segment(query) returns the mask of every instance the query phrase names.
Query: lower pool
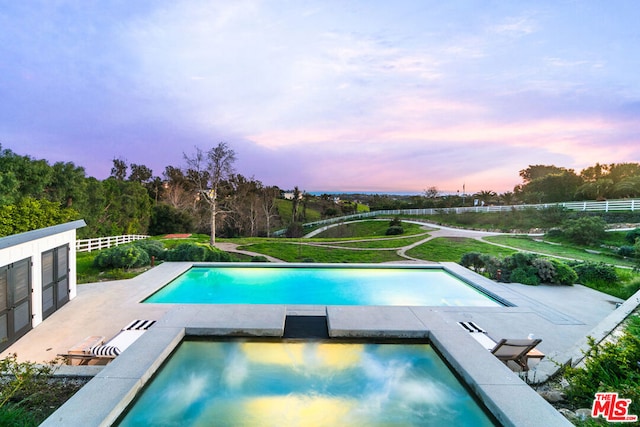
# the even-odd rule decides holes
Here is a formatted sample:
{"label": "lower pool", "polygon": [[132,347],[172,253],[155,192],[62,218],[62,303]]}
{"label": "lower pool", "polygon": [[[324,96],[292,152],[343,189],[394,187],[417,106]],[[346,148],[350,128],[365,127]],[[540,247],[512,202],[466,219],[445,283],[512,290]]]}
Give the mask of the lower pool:
{"label": "lower pool", "polygon": [[149,382],[119,421],[119,426],[206,426],[210,425],[229,426],[386,426],[391,425],[414,426],[494,426],[492,420],[429,344],[383,343],[346,343],[323,341],[218,341],[186,340],[181,343],[175,352]]}
{"label": "lower pool", "polygon": [[481,289],[466,282],[442,268],[424,267],[418,268],[406,266],[388,267],[368,267],[316,266],[312,267],[290,266],[264,266],[260,267],[246,266],[238,267],[230,266],[202,267],[198,266],[192,268],[162,288],[143,302],[150,303],[203,303],[226,304],[277,304],[300,305],[369,305],[392,306],[502,306],[497,300]]}

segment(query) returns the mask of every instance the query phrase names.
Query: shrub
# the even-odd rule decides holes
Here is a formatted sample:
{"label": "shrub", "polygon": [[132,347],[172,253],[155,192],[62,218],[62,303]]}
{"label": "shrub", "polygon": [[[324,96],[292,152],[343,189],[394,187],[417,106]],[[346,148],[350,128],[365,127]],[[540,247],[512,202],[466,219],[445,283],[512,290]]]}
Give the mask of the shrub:
{"label": "shrub", "polygon": [[578,244],[589,245],[594,244],[605,237],[605,231],[606,223],[601,217],[583,217],[576,219],[570,219],[563,222],[563,231],[565,236],[571,241]]}
{"label": "shrub", "polygon": [[166,260],[171,261],[183,261],[206,262],[227,262],[231,261],[230,255],[207,244],[187,243],[182,243],[171,250],[167,251],[166,256]]}
{"label": "shrub", "polygon": [[478,272],[485,267],[485,264],[480,253],[476,252],[469,252],[462,255],[460,263],[461,265],[467,268],[471,268],[475,271]]}
{"label": "shrub", "polygon": [[623,257],[635,257],[636,253],[635,246],[631,246],[625,245],[620,247],[619,247],[617,251],[617,254]]}
{"label": "shrub", "polygon": [[399,217],[395,217],[389,222],[389,226],[392,227],[396,226],[400,227],[402,225],[401,221]]}
{"label": "shrub", "polygon": [[15,404],[6,404],[0,408],[0,426],[25,427],[38,426],[41,422],[27,410]]}
{"label": "shrub", "polygon": [[552,228],[546,232],[545,237],[549,238],[550,239],[555,239],[563,237],[564,234],[562,230],[558,228]]}
{"label": "shrub", "polygon": [[570,262],[569,265],[573,268],[577,275],[580,283],[592,285],[610,285],[618,281],[619,279],[614,266],[600,262],[596,263],[592,262]]}
{"label": "shrub", "polygon": [[[509,271],[502,271],[502,262],[498,258],[485,254],[481,254],[480,260],[484,266],[484,270],[491,279],[505,282],[508,281]],[[498,277],[498,271],[501,270],[500,277]]]}
{"label": "shrub", "polygon": [[269,262],[267,258],[264,256],[261,255],[257,256],[252,256],[251,260],[249,261],[254,262]]}
{"label": "shrub", "polygon": [[540,258],[534,254],[520,252],[504,258],[499,259],[490,255],[470,252],[462,256],[460,264],[468,268],[472,267],[476,272],[482,272],[493,280],[504,282],[514,282],[537,286],[541,282],[553,284],[572,285],[578,280],[577,274],[569,265],[553,259]]}
{"label": "shrub", "polygon": [[29,399],[38,394],[42,389],[46,388],[48,379],[53,370],[50,365],[40,365],[30,362],[17,362],[17,354],[10,354],[0,361],[0,370],[5,378],[2,384],[0,396],[0,407],[4,407],[6,403],[14,403],[19,404],[25,399]]}
{"label": "shrub", "polygon": [[298,222],[292,222],[287,228],[285,232],[285,236],[289,238],[295,238],[302,237],[304,234],[304,229],[302,223]]}
{"label": "shrub", "polygon": [[577,406],[591,406],[596,392],[618,392],[622,398],[631,399],[629,407],[629,413],[640,414],[640,388],[637,384],[640,380],[640,337],[629,332],[633,328],[640,328],[640,318],[636,316],[631,316],[629,326],[616,343],[607,342],[599,345],[589,336],[589,349],[586,353],[584,368],[565,368],[565,377],[569,383],[569,387],[565,391],[568,399]]}
{"label": "shrub", "polygon": [[164,259],[165,254],[166,250],[164,245],[161,241],[148,239],[134,241],[133,245],[143,250],[151,257],[153,256],[157,259]]}
{"label": "shrub", "polygon": [[518,267],[511,271],[509,280],[514,283],[519,283],[527,285],[540,285],[540,279],[537,274],[535,267],[530,266],[528,267]]}
{"label": "shrub", "polygon": [[501,277],[499,280],[507,282],[520,282],[520,277],[516,280],[512,279],[511,276],[512,272],[516,269],[526,269],[531,268],[533,260],[537,258],[537,255],[523,252],[518,252],[502,259],[499,263],[498,267],[501,271]]}
{"label": "shrub", "polygon": [[74,393],[78,390],[81,384],[70,382],[51,381],[51,376],[55,368],[54,361],[43,364],[31,362],[18,362],[15,354],[10,354],[0,360],[0,371],[3,375],[0,384],[0,426],[36,426],[43,422],[56,408],[60,406]]}
{"label": "shrub", "polygon": [[101,251],[94,260],[94,266],[100,268],[122,268],[127,269],[139,267],[150,264],[150,257],[143,249],[131,244],[127,244],[114,247]]}
{"label": "shrub", "polygon": [[636,229],[629,231],[625,236],[625,241],[629,243],[630,245],[634,245],[640,236],[640,228],[636,228]]}
{"label": "shrub", "polygon": [[554,283],[556,275],[556,271],[555,266],[552,262],[546,259],[541,258],[537,258],[532,261],[532,267],[536,269],[536,273],[542,283]]}
{"label": "shrub", "polygon": [[532,262],[539,256],[531,253],[521,252],[517,252],[503,259],[503,266],[507,268],[512,269],[526,267],[531,266]]}
{"label": "shrub", "polygon": [[186,233],[194,230],[194,218],[185,211],[177,209],[170,205],[161,203],[154,206],[151,214],[148,234],[155,235],[162,235],[172,233]]}
{"label": "shrub", "polygon": [[392,226],[387,229],[385,234],[388,235],[399,235],[404,233],[404,231],[403,227],[399,226]]}
{"label": "shrub", "polygon": [[578,279],[578,275],[576,273],[571,267],[564,263],[554,259],[550,259],[555,268],[555,276],[553,282],[562,285],[572,285],[576,283]]}

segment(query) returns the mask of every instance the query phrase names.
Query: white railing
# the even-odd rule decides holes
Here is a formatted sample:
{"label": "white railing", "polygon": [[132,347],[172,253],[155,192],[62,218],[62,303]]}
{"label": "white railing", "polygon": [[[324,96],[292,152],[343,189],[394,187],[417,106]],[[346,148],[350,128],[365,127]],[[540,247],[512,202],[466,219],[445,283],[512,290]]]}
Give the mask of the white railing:
{"label": "white railing", "polygon": [[119,236],[113,236],[97,238],[76,240],[76,252],[90,252],[94,250],[98,250],[120,245],[138,240],[145,239],[149,237],[148,235],[123,235]]}
{"label": "white railing", "polygon": [[[636,212],[640,211],[640,199],[623,199],[619,200],[595,201],[568,202],[558,203],[539,204],[496,206],[481,206],[446,208],[406,209],[398,210],[385,210],[366,212],[302,224],[306,227],[310,227],[360,219],[369,218],[377,216],[402,215],[432,215],[440,213],[486,212],[507,212],[515,210],[534,209],[543,209],[556,206],[563,207],[568,210],[577,211],[602,212],[619,211],[627,211]],[[284,234],[285,230],[279,230],[272,235],[276,236]]]}

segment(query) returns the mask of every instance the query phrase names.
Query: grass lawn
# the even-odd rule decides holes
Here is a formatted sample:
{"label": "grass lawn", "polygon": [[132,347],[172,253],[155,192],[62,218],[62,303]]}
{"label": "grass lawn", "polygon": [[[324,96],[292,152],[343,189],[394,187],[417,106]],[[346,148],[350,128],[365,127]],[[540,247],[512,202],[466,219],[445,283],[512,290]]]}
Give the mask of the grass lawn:
{"label": "grass lawn", "polygon": [[287,262],[308,262],[331,263],[376,263],[403,260],[404,258],[399,257],[394,250],[356,250],[329,248],[307,245],[302,242],[281,242],[256,243],[239,247],[239,249],[256,252],[281,259]]}
{"label": "grass lawn", "polygon": [[613,254],[608,249],[596,249],[600,254],[587,252],[587,248],[583,248],[561,244],[557,244],[547,243],[543,241],[537,241],[530,237],[526,236],[493,236],[484,238],[484,240],[513,247],[517,248],[521,250],[540,253],[551,256],[562,257],[584,261],[603,262],[610,264],[633,267],[634,263],[630,260],[625,259]]}
{"label": "grass lawn", "polygon": [[[389,220],[367,220],[342,224],[332,227],[317,235],[313,238],[325,238],[329,239],[344,238],[374,239],[376,238],[387,237],[386,232],[389,227]],[[402,222],[402,226],[404,230],[403,236],[423,233],[426,231],[421,225],[407,222]]]}
{"label": "grass lawn", "polygon": [[76,256],[77,276],[77,284],[87,283],[91,283],[108,280],[120,280],[129,279],[134,277],[151,268],[150,266],[126,271],[122,269],[111,269],[103,271],[93,266],[93,261],[99,252],[100,251],[94,251],[90,252],[77,252]]}
{"label": "grass lawn", "polygon": [[371,248],[380,249],[378,248],[397,249],[415,243],[424,239],[428,238],[428,234],[425,233],[421,235],[409,236],[402,238],[393,238],[374,240],[369,239],[362,241],[352,241],[344,242],[340,241],[322,242],[314,242],[318,244],[340,246],[346,248]]}
{"label": "grass lawn", "polygon": [[407,252],[409,256],[420,259],[438,262],[459,262],[463,254],[470,252],[476,252],[483,253],[499,257],[507,256],[516,252],[516,251],[481,242],[475,239],[468,238],[448,237],[442,237],[430,240],[414,248]]}

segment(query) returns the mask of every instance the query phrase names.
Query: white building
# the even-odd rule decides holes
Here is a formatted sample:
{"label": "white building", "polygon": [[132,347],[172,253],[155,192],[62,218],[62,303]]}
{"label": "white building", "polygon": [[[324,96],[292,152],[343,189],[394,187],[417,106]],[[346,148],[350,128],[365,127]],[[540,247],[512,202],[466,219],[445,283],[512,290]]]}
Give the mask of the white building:
{"label": "white building", "polygon": [[0,238],[0,353],[70,300],[76,296],[76,230],[86,225],[83,219],[63,224]]}

